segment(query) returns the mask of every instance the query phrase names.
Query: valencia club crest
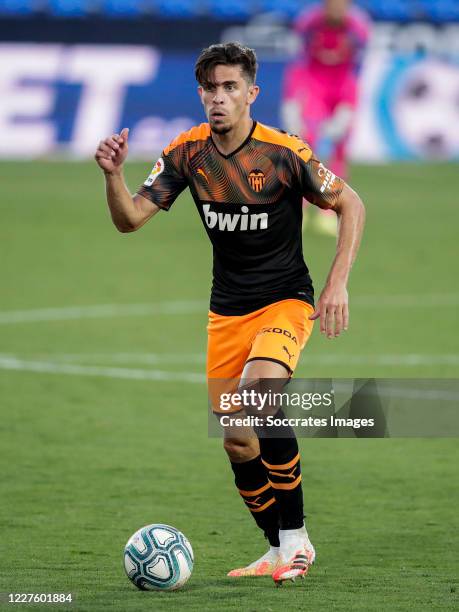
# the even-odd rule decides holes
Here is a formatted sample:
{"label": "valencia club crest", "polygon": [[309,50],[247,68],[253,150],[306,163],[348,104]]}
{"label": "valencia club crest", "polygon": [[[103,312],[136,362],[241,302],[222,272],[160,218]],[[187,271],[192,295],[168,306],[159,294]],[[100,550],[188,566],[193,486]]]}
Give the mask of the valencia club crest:
{"label": "valencia club crest", "polygon": [[251,187],[255,192],[259,192],[263,189],[265,182],[265,176],[262,171],[258,169],[253,169],[248,176],[248,180]]}

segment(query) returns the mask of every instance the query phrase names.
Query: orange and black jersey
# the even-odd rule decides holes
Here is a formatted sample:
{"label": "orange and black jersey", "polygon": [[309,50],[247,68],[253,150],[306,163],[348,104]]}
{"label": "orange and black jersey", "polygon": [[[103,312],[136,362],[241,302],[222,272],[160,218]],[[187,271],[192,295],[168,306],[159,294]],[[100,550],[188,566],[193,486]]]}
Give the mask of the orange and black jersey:
{"label": "orange and black jersey", "polygon": [[204,123],[178,136],[164,151],[138,193],[167,211],[181,192],[188,186],[213,246],[213,281],[210,308],[215,313],[225,315],[242,315],[283,299],[295,298],[313,304],[313,289],[311,279],[303,258],[302,241],[302,197],[322,208],[333,208],[343,187],[343,181],[326,169],[314,156],[309,146],[297,137],[276,129],[254,122],[251,132],[243,144],[229,156],[221,154],[213,142],[209,125]]}

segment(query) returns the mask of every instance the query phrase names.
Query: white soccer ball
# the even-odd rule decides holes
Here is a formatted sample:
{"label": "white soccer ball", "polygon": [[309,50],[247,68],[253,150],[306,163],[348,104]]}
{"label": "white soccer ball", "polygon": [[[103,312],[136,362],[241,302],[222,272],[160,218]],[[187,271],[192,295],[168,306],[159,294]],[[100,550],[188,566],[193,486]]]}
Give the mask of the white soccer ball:
{"label": "white soccer ball", "polygon": [[194,561],[193,552],[190,542],[182,533],[173,527],[163,524],[150,524],[136,531],[127,542],[124,552],[124,568],[129,579],[141,590],[176,590],[185,585],[191,575]]}

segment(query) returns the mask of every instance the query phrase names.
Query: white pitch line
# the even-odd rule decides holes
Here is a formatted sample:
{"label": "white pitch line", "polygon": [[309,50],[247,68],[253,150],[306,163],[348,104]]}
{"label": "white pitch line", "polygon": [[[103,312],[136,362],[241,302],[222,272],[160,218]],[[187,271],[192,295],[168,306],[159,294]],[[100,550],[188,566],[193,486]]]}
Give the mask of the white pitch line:
{"label": "white pitch line", "polygon": [[70,320],[92,318],[103,318],[128,316],[165,315],[189,314],[201,312],[205,313],[209,303],[201,301],[173,301],[147,304],[112,304],[68,307],[10,311],[0,312],[0,324],[8,324],[47,321]]}
{"label": "white pitch line", "polygon": [[[301,357],[306,364],[310,358],[315,364],[324,365],[393,365],[400,366],[459,365],[459,354],[439,354],[435,355],[423,354],[394,354],[364,355],[330,354],[314,355],[306,349]],[[46,354],[32,356],[36,360],[54,360],[59,362],[92,361],[127,364],[132,363],[147,365],[176,364],[195,364],[199,365],[206,362],[206,353],[128,353],[123,352],[119,353]]]}
{"label": "white pitch line", "polygon": [[0,358],[0,369],[18,371],[27,371],[43,373],[64,374],[70,375],[103,377],[121,379],[145,380],[174,382],[205,383],[207,378],[202,374],[187,372],[170,372],[158,370],[147,370],[124,368],[90,366],[44,361],[30,361],[5,356]]}
{"label": "white pitch line", "polygon": [[[136,304],[112,304],[47,308],[26,310],[0,311],[0,324],[13,324],[46,321],[55,321],[132,316],[165,315],[175,315],[199,313],[206,314],[209,302],[201,301],[171,301],[167,302]],[[433,294],[427,295],[420,294],[396,295],[383,295],[351,296],[350,307],[367,308],[410,308],[453,307],[459,305],[459,294]]]}
{"label": "white pitch line", "polygon": [[[206,353],[200,353],[130,353],[123,352],[117,353],[98,353],[78,353],[74,354],[60,353],[51,353],[35,354],[29,357],[35,360],[44,361],[50,360],[60,362],[72,362],[95,363],[93,362],[110,363],[152,365],[171,364],[194,364],[201,365],[206,362]],[[11,357],[11,355],[4,355],[0,354],[0,357]]]}
{"label": "white pitch line", "polygon": [[[105,367],[70,364],[48,361],[32,361],[19,359],[11,356],[0,356],[0,369],[16,371],[27,371],[37,373],[43,373],[112,378],[116,379],[145,380],[160,382],[181,382],[206,384],[206,377],[202,374],[187,372],[169,372],[158,370],[149,370],[113,367]],[[396,387],[383,387],[377,391],[379,396],[432,401],[434,400],[457,401],[459,396],[454,392],[438,390],[407,389]],[[339,386],[339,381],[334,381],[335,385]],[[346,385],[344,390],[348,390]]]}
{"label": "white pitch line", "polygon": [[[0,370],[9,370],[39,372],[87,376],[96,376],[120,379],[189,382],[194,383],[205,383],[206,379],[204,374],[185,371],[174,372],[168,371],[117,367],[71,363],[68,361],[87,361],[91,354],[60,354],[34,355],[24,359],[14,355],[0,354]],[[419,366],[447,365],[454,366],[459,366],[459,354],[430,355],[422,354],[390,355],[330,355],[316,355],[313,360],[315,365],[344,367],[351,365],[402,367],[407,368]],[[148,365],[187,364],[203,364],[206,357],[204,353],[188,354],[155,354],[105,353],[92,356],[97,360],[107,363],[132,363]]]}

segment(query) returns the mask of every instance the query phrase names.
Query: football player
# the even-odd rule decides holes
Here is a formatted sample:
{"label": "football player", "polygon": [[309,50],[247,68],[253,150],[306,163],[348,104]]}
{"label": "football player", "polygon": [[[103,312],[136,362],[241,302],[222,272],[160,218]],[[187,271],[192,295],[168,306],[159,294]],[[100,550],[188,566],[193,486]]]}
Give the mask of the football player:
{"label": "football player", "polygon": [[[320,331],[329,338],[335,338],[349,327],[347,281],[358,249],[364,221],[364,207],[360,198],[350,187],[321,163],[307,144],[297,137],[252,119],[251,109],[260,91],[256,81],[257,62],[254,51],[237,43],[210,45],[198,58],[195,71],[199,95],[208,121],[181,134],[167,146],[137,193],[132,196],[123,177],[123,169],[128,151],[128,130],[124,129],[100,142],[94,157],[105,174],[107,200],[114,224],[122,232],[134,232],[161,211],[169,211],[182,190],[189,188],[214,252],[213,281],[209,312],[207,372],[211,397],[213,393],[212,381],[250,381],[251,386],[260,389],[266,379],[287,382],[295,371],[300,354],[311,334],[315,319],[320,319]],[[272,575],[276,583],[306,574],[316,555],[304,524],[301,465],[298,445],[293,429],[286,427],[268,432],[263,422],[249,432],[236,429],[225,435],[224,446],[232,467],[235,483],[243,501],[270,543],[267,553],[249,564],[229,572],[231,577]],[[325,285],[315,306],[312,282],[303,255],[301,225],[303,196],[320,208],[332,210],[338,219],[339,233],[336,253]],[[233,405],[228,414],[243,413],[240,406]],[[214,406],[215,414],[222,415],[218,400]]]}

